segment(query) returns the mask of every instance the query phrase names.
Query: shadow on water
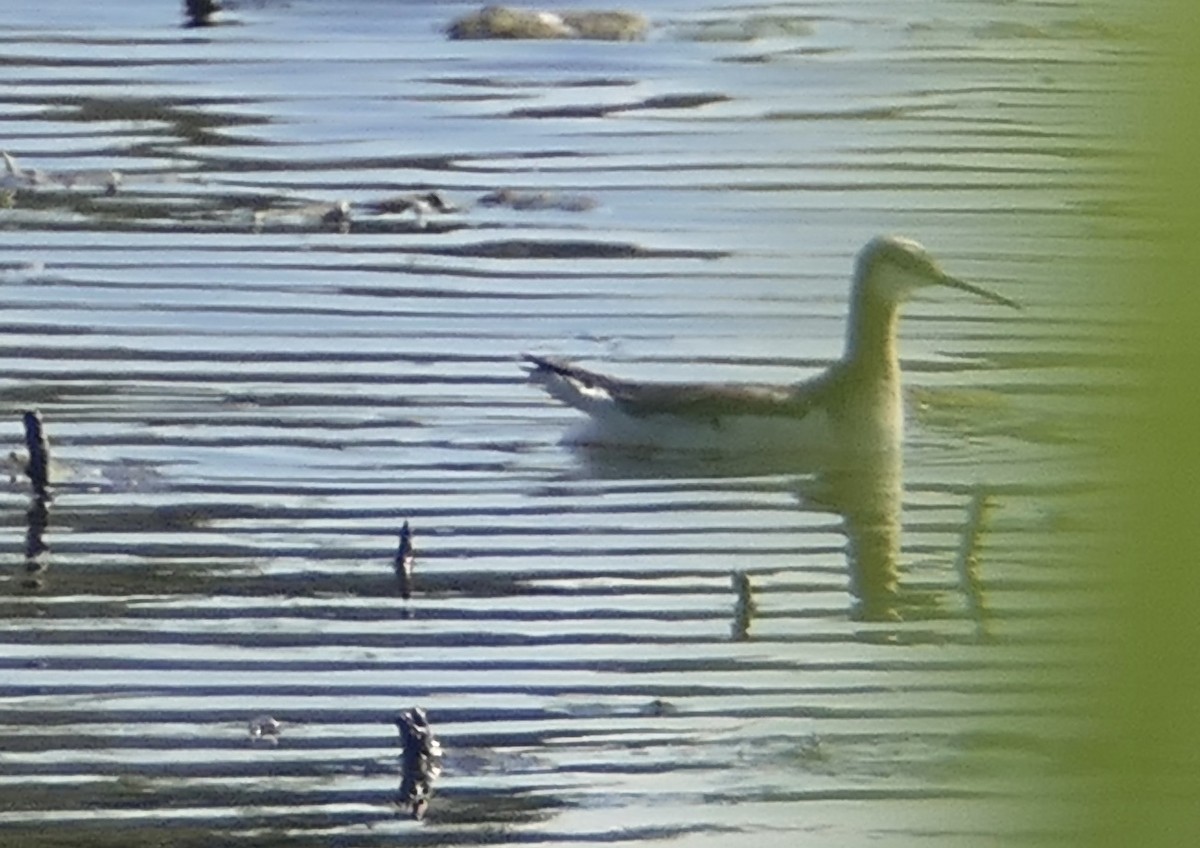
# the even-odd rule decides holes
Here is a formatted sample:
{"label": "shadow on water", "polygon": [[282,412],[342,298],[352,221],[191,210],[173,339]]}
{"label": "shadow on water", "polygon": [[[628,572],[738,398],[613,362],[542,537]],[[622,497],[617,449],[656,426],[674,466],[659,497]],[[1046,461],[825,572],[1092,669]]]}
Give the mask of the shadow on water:
{"label": "shadow on water", "polygon": [[[211,846],[216,834],[224,833],[222,844],[260,848],[352,844],[357,846],[434,845],[502,844],[513,840],[521,827],[547,820],[565,805],[544,794],[514,793],[494,794],[466,791],[444,793],[422,822],[411,822],[384,793],[312,792],[309,803],[343,808],[329,812],[285,813],[277,810],[295,806],[295,791],[263,791],[232,788],[175,787],[133,775],[89,786],[45,791],[21,789],[15,792],[5,808],[35,810],[46,804],[69,804],[78,809],[101,808],[131,812],[154,810],[161,820],[153,824],[113,819],[55,827],[6,825],[0,831],[12,844],[37,848],[65,848],[85,844],[102,848],[165,848]],[[217,811],[231,807],[239,808],[239,834],[229,836],[227,816]],[[611,838],[611,842],[639,837],[636,829]],[[350,834],[330,840],[330,827]],[[177,819],[171,818],[174,810],[181,812]]]}

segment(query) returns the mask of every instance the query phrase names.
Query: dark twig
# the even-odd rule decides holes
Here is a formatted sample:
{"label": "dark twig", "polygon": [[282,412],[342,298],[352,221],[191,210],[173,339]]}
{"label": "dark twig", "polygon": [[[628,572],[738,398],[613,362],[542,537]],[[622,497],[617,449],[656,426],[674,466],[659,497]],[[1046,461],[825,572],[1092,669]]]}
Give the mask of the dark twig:
{"label": "dark twig", "polygon": [[423,818],[433,793],[432,783],[441,773],[442,747],[434,736],[425,711],[419,707],[415,707],[398,715],[396,722],[403,748],[401,764],[402,777],[399,789],[398,804],[409,809],[411,817],[418,820]]}
{"label": "dark twig", "polygon": [[748,638],[748,632],[754,613],[757,609],[757,605],[753,597],[753,591],[749,577],[743,571],[734,571],[731,576],[731,583],[736,596],[732,634],[735,640],[744,640]]}
{"label": "dark twig", "polygon": [[23,416],[28,459],[26,466],[26,472],[30,480],[36,498],[47,501],[52,499],[49,493],[49,446],[43,430],[41,415],[36,411],[26,411]]}
{"label": "dark twig", "polygon": [[25,471],[30,480],[33,495],[27,513],[27,528],[25,544],[25,561],[27,575],[23,585],[31,589],[40,589],[42,582],[39,576],[46,568],[42,556],[48,549],[44,539],[49,520],[49,504],[51,497],[49,490],[49,446],[43,429],[40,413],[31,410],[24,413],[23,418],[28,459],[25,465]]}
{"label": "dark twig", "polygon": [[401,529],[399,536],[399,545],[394,564],[394,568],[399,582],[401,597],[406,600],[411,598],[413,583],[413,572],[415,555],[414,550],[412,532],[408,521],[406,520]]}

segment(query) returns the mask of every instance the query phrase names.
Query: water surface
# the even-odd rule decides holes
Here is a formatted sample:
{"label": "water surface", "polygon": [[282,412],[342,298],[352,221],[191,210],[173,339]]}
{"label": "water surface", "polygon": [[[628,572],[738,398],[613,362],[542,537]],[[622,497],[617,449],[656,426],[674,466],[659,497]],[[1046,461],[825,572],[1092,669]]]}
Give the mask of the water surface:
{"label": "water surface", "polygon": [[[1088,271],[1125,261],[1101,185],[1119,168],[1098,103],[1138,58],[1142,33],[1102,4],[952,2],[648,4],[653,36],[643,43],[447,42],[439,29],[470,6],[453,2],[241,3],[228,26],[186,30],[173,3],[16,5],[5,12],[0,146],[44,179],[12,190],[0,217],[0,408],[11,450],[21,446],[20,410],[42,411],[57,464],[44,553],[31,570],[24,557],[28,494],[21,478],[0,494],[5,572],[0,583],[0,827],[15,844],[151,844],[169,827],[174,845],[237,836],[246,844],[393,844],[397,841],[722,844],[749,836],[765,843],[997,843],[1059,832],[1026,797],[1029,774],[1080,777],[1063,764],[1080,729],[1063,710],[1096,595],[1073,563],[1096,499],[1082,466],[1095,389],[1122,379],[1106,348],[1121,295],[1096,287]],[[902,354],[911,397],[903,476],[863,513],[823,501],[812,477],[787,468],[579,455],[557,442],[574,417],[522,382],[520,352],[562,354],[631,378],[788,381],[810,375],[840,356],[852,255],[871,235],[891,230],[920,239],[955,273],[1022,301],[1020,316],[948,291],[914,301],[904,317]],[[396,713],[419,703],[427,709],[448,757],[425,823],[396,816]],[[984,489],[991,505],[973,579],[955,567],[972,496]],[[461,208],[446,215],[374,214],[372,202],[436,188]],[[417,596],[403,603],[390,566],[403,520],[417,531]],[[587,200],[582,209],[484,206],[478,198],[501,189]],[[759,610],[739,633],[730,572],[749,574]],[[252,745],[246,722],[265,714],[283,722],[278,746]],[[320,220],[344,200],[350,220]]]}

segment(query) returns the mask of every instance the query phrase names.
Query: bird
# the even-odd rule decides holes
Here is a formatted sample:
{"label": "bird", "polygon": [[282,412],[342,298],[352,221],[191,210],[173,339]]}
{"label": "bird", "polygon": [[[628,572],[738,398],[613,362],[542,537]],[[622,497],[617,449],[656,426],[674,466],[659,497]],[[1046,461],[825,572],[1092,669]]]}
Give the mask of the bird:
{"label": "bird", "polygon": [[613,446],[671,450],[803,452],[821,460],[847,459],[898,452],[903,438],[903,410],[897,342],[899,308],[917,289],[938,286],[966,291],[995,304],[1020,309],[1018,302],[947,274],[927,250],[914,240],[892,234],[874,237],[858,252],[853,277],[845,348],[842,357],[823,372],[803,381],[787,385],[719,383],[642,382],[604,375],[555,357],[523,354],[529,382],[539,385],[552,397],[589,416],[582,426],[569,431],[563,441],[580,446]]}

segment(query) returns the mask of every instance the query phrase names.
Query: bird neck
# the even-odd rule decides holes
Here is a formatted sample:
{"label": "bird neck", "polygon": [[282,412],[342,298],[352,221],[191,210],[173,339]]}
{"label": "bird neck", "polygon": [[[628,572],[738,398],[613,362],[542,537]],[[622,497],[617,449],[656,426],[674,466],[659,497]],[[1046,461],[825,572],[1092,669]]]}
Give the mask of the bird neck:
{"label": "bird neck", "polygon": [[888,381],[899,382],[899,367],[896,342],[898,318],[898,311],[896,303],[859,291],[852,307],[851,319],[848,328],[845,351],[843,359],[847,366],[861,377],[870,377]]}

